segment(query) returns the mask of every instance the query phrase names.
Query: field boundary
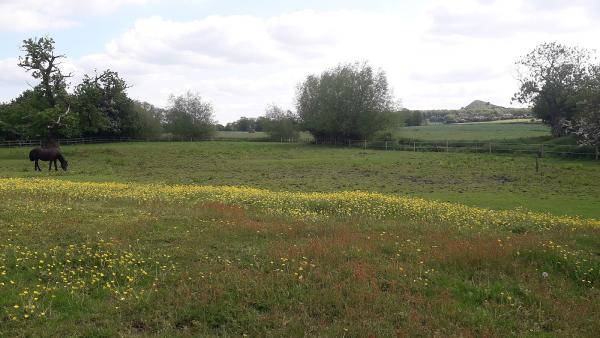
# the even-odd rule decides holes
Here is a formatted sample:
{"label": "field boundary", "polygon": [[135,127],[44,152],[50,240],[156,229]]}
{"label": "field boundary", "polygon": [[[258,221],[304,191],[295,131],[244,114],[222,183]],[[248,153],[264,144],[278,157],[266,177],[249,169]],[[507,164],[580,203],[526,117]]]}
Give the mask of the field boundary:
{"label": "field boundary", "polygon": [[[72,138],[58,139],[57,142],[60,145],[94,144],[105,143],[136,142],[190,142],[213,141],[231,141],[258,142],[273,141],[268,138],[242,138],[238,137],[234,138],[220,137],[207,138],[187,137],[90,137],[88,138]],[[0,148],[12,148],[38,146],[44,145],[44,141],[37,139],[30,140],[0,141]],[[297,142],[297,140],[281,140],[287,142]]]}
{"label": "field boundary", "polygon": [[430,152],[465,153],[492,154],[531,154],[540,157],[551,156],[594,159],[599,161],[600,157],[600,149],[596,147],[573,145],[529,144],[525,143],[493,142],[494,141],[482,142],[448,141],[428,141],[406,140],[395,141],[385,140],[317,140],[311,142],[315,144],[331,145],[342,147],[395,151]]}
{"label": "field boundary", "polygon": [[[309,143],[317,145],[325,145],[343,147],[391,151],[435,152],[460,153],[497,154],[530,154],[539,157],[551,156],[577,158],[583,158],[600,160],[600,151],[598,147],[570,145],[536,144],[501,142],[429,141],[408,140],[404,139],[396,141],[386,140],[365,140],[309,139],[282,139],[276,140],[268,138],[237,138],[215,137],[211,138],[177,137],[148,137],[144,138],[124,137],[92,137],[90,138],[71,138],[58,140],[58,145],[72,145],[129,142],[202,142],[217,141],[240,142],[266,142],[289,143]],[[41,146],[45,143],[41,140],[17,140],[15,141],[0,141],[0,148],[13,148]]]}

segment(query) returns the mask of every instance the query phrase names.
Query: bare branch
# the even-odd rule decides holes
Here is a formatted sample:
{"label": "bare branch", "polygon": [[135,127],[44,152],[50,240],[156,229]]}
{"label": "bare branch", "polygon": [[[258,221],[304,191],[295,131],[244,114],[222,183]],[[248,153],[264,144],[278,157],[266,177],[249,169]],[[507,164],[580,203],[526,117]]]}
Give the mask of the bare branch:
{"label": "bare branch", "polygon": [[65,113],[61,114],[58,118],[57,121],[53,122],[52,123],[48,125],[48,129],[51,129],[56,126],[62,126],[61,121],[61,119],[65,116],[69,114],[70,110],[70,106],[69,104],[68,108]]}

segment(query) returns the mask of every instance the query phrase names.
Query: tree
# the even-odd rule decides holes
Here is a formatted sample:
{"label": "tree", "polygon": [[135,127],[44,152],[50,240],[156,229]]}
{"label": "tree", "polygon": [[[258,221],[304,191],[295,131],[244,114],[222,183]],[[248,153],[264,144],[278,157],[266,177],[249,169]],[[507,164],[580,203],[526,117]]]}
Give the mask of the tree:
{"label": "tree", "polygon": [[406,121],[405,122],[407,126],[419,126],[423,124],[423,119],[424,121],[423,115],[421,112],[417,111],[412,111],[414,112],[409,112],[407,115]]}
{"label": "tree", "polygon": [[40,38],[31,38],[23,41],[22,49],[26,52],[25,57],[19,57],[19,61],[18,65],[31,73],[34,78],[40,80],[40,84],[34,90],[42,92],[47,101],[49,107],[54,108],[60,100],[64,100],[66,96],[66,79],[72,74],[64,75],[59,67],[61,64],[60,59],[65,58],[65,55],[55,55],[54,39],[47,37]]}
{"label": "tree", "polygon": [[319,75],[310,75],[297,89],[296,107],[304,128],[310,132],[316,137],[341,138],[368,138],[385,125],[384,113],[393,110],[394,104],[385,73],[380,70],[376,72],[366,63],[342,64]]}
{"label": "tree", "polygon": [[566,129],[571,133],[575,134],[580,144],[592,146],[596,147],[600,147],[600,65],[596,65],[591,68],[592,75],[586,84],[585,88],[580,94],[577,106],[577,113],[573,119],[565,123]]}
{"label": "tree", "polygon": [[567,127],[570,132],[576,135],[580,144],[600,147],[600,106],[596,105],[594,109],[587,110],[579,114],[571,121],[567,122]]}
{"label": "tree", "polygon": [[237,126],[237,131],[253,131],[254,129],[254,121],[252,118],[242,117],[237,121],[236,127]]}
{"label": "tree", "polygon": [[260,116],[255,119],[255,123],[254,128],[257,132],[265,131],[265,126],[267,122],[268,124],[268,119],[264,116]]}
{"label": "tree", "polygon": [[134,131],[130,136],[151,137],[161,136],[162,128],[162,122],[164,118],[164,110],[146,102],[134,101],[133,107],[134,117],[134,123],[133,127]]}
{"label": "tree", "polygon": [[213,116],[213,108],[211,104],[203,101],[200,95],[188,91],[186,94],[178,96],[171,95],[169,99],[170,105],[166,114],[166,118],[167,130],[175,135],[185,137],[209,137],[213,135],[215,130],[215,122]]}
{"label": "tree", "polygon": [[66,56],[55,54],[54,39],[46,37],[41,38],[31,38],[23,41],[22,49],[25,53],[25,57],[19,57],[18,65],[32,74],[33,78],[40,81],[33,89],[25,92],[3,109],[2,125],[8,130],[8,137],[16,137],[21,138],[38,137],[47,138],[52,142],[58,137],[71,136],[77,134],[76,125],[77,119],[71,112],[68,102],[67,85],[66,80],[72,74],[64,75],[60,69],[61,61]]}
{"label": "tree", "polygon": [[133,101],[127,95],[126,91],[128,86],[118,73],[110,70],[106,70],[100,74],[96,73],[92,76],[85,74],[82,83],[77,86],[75,90],[75,109],[79,115],[80,129],[83,135],[106,135],[117,136],[132,135],[136,133],[136,119],[138,116],[135,110]]}
{"label": "tree", "polygon": [[564,122],[572,119],[575,113],[578,93],[586,82],[590,75],[590,52],[584,49],[562,45],[557,43],[545,43],[538,46],[531,52],[517,62],[519,74],[520,88],[512,99],[521,103],[528,103],[533,105],[533,111],[536,116],[551,126],[553,137],[559,137],[565,135]]}
{"label": "tree", "polygon": [[265,115],[262,119],[263,128],[268,133],[271,138],[276,140],[283,139],[297,139],[299,136],[299,128],[298,117],[289,110],[286,111],[276,105],[271,105],[267,107]]}

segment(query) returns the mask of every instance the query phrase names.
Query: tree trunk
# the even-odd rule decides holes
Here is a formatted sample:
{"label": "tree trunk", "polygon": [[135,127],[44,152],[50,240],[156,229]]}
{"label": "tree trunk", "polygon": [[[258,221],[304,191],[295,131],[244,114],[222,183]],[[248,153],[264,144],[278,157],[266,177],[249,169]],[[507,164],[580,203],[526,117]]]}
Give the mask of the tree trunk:
{"label": "tree trunk", "polygon": [[551,129],[552,137],[556,138],[564,136],[563,135],[563,128],[561,124],[560,123],[556,123],[551,125]]}

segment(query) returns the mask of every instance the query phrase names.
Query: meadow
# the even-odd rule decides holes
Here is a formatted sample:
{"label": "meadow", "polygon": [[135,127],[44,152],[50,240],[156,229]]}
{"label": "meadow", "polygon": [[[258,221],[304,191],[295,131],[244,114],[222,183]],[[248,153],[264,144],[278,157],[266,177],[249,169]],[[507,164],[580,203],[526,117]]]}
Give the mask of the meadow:
{"label": "meadow", "polygon": [[71,165],[69,172],[35,172],[26,157],[28,149],[0,149],[0,336],[322,336],[594,336],[600,329],[600,213],[600,166],[594,161],[543,159],[541,173],[536,173],[531,157],[385,151],[256,142],[193,142],[187,143],[144,143],[67,146],[62,148]]}
{"label": "meadow", "polygon": [[539,143],[549,140],[549,127],[539,122],[529,122],[517,120],[500,121],[471,123],[449,124],[435,124],[400,128],[396,133],[397,137],[408,139],[413,139],[429,141],[484,141],[511,142],[521,139],[532,139]]}
{"label": "meadow", "polygon": [[186,142],[180,143],[127,143],[69,146],[62,147],[65,155],[72,162],[69,172],[35,174],[32,163],[26,161],[29,148],[0,149],[0,177],[45,177],[81,181],[94,181],[247,186],[279,191],[304,192],[367,191],[398,195],[406,195],[495,209],[507,209],[522,208],[555,214],[600,218],[600,174],[598,162],[586,160],[569,160],[557,158],[541,158],[539,173],[535,169],[535,158],[528,156],[385,151],[338,147],[326,147],[303,144],[287,144],[256,142]]}

